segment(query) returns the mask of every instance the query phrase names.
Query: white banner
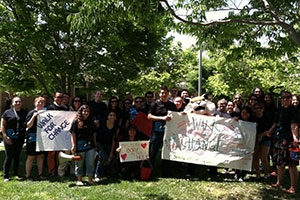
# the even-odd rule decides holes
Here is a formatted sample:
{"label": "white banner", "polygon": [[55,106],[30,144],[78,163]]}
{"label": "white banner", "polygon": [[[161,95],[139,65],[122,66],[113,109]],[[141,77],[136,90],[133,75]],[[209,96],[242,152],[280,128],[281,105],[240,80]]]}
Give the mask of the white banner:
{"label": "white banner", "polygon": [[165,159],[190,163],[238,169],[251,171],[252,161],[252,154],[254,150],[256,135],[256,123],[248,122],[240,120],[239,121],[217,117],[200,115],[194,114],[182,115],[176,112],[172,112],[172,121],[167,122],[165,132],[162,153],[162,158]]}
{"label": "white banner", "polygon": [[48,111],[40,111],[37,120],[37,140],[36,151],[53,151],[66,150],[70,150],[72,146],[71,141],[71,135],[70,130],[72,122],[76,115],[76,112],[70,111],[58,111],[50,110]]}
{"label": "white banner", "polygon": [[126,142],[119,142],[119,146],[121,147],[121,151],[119,152],[120,162],[125,162],[134,161],[145,160],[149,158],[149,141],[130,141]]}

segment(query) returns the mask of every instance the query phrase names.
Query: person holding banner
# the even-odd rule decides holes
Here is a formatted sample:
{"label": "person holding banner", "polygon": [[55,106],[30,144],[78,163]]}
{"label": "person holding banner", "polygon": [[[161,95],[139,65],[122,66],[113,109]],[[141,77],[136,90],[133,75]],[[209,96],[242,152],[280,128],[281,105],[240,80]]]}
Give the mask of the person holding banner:
{"label": "person holding banner", "polygon": [[255,116],[254,117],[254,122],[256,122],[257,126],[257,131],[256,142],[253,157],[253,163],[252,165],[254,170],[256,174],[256,179],[259,180],[260,176],[259,161],[261,161],[263,167],[264,175],[264,179],[268,179],[269,177],[269,168],[268,157],[269,151],[271,144],[271,138],[266,135],[267,133],[266,131],[270,129],[272,126],[274,122],[270,116],[269,115],[269,114],[264,112],[265,110],[264,104],[260,102],[259,102],[254,105]]}
{"label": "person holding banner", "polygon": [[[168,111],[175,111],[177,110],[175,105],[173,102],[169,101],[168,94],[169,96],[169,91],[167,87],[166,86],[162,86],[159,91],[159,96],[160,98],[151,104],[149,111],[148,118],[149,120],[153,121],[153,126],[152,133],[150,137],[149,155],[150,161],[153,167],[155,168],[155,162],[157,154],[163,143],[164,134],[166,121],[170,121],[171,117],[168,113]],[[167,160],[163,160],[162,165],[162,175],[164,176],[168,176],[170,171],[169,170],[168,166],[170,162],[167,162]]]}
{"label": "person holding banner", "polygon": [[[48,151],[47,154],[47,158],[48,172],[50,176],[54,176],[59,167],[58,158],[58,151]],[[47,110],[53,110],[68,111],[68,108],[63,105],[63,93],[59,91],[57,91],[54,96],[54,102],[47,107]],[[63,172],[65,168],[67,168],[68,163],[65,163],[60,166],[60,176],[63,176],[64,173]]]}
{"label": "person holding banner", "polygon": [[277,178],[277,182],[271,186],[278,187],[282,185],[284,179],[285,171],[285,167],[288,166],[290,177],[290,188],[283,191],[290,194],[296,193],[298,177],[297,165],[299,165],[299,161],[293,160],[291,159],[289,149],[291,147],[298,147],[299,138],[298,131],[298,127],[299,119],[297,109],[291,104],[291,100],[292,94],[288,91],[281,91],[281,103],[282,107],[278,109],[278,112],[275,119],[275,123],[266,135],[271,136],[272,130],[275,130],[275,134],[273,136],[275,140],[273,150],[273,162],[277,165],[278,173]]}
{"label": "person holding banner", "polygon": [[12,100],[12,108],[5,111],[2,116],[1,123],[1,130],[3,135],[5,151],[5,158],[3,168],[4,182],[9,182],[9,172],[12,160],[14,160],[14,164],[13,168],[14,174],[17,178],[20,175],[18,174],[19,168],[19,164],[21,152],[24,143],[26,127],[25,124],[25,119],[28,112],[22,108],[23,103],[21,97],[14,97]]}
{"label": "person holding banner", "polygon": [[89,184],[93,185],[94,184],[93,180],[94,166],[95,151],[96,135],[96,130],[95,126],[91,112],[90,107],[86,105],[82,105],[77,112],[77,115],[75,119],[72,124],[71,130],[72,136],[72,148],[71,150],[72,154],[76,154],[80,156],[81,160],[75,162],[75,174],[77,177],[77,181],[76,186],[83,186],[82,178],[83,174],[84,166],[85,163],[86,175],[88,176],[88,180]]}
{"label": "person holding banner", "polygon": [[28,180],[32,180],[31,175],[31,170],[35,157],[37,160],[38,176],[42,179],[46,178],[42,176],[43,172],[43,168],[44,152],[42,151],[37,152],[36,150],[36,146],[37,120],[38,112],[39,110],[43,110],[45,103],[45,99],[42,97],[36,97],[34,101],[35,108],[28,113],[26,117],[27,129],[27,138],[26,142],[27,158],[25,167],[26,173],[26,179]]}

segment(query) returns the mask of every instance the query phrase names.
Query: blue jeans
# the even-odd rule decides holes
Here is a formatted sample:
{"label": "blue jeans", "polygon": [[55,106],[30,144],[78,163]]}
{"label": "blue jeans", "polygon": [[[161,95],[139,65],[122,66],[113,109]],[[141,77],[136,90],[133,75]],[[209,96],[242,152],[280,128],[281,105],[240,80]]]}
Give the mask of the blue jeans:
{"label": "blue jeans", "polygon": [[75,164],[75,175],[78,176],[83,176],[84,170],[84,165],[85,163],[86,172],[86,176],[93,176],[94,170],[95,151],[95,149],[94,148],[87,151],[78,153],[77,154],[81,156],[82,159],[80,161],[76,161]]}
{"label": "blue jeans", "polygon": [[97,177],[107,172],[111,166],[113,161],[109,160],[109,156],[111,152],[112,146],[111,144],[99,144],[98,147],[98,159],[96,168],[95,173],[95,177]]}
{"label": "blue jeans", "polygon": [[[155,170],[156,158],[158,153],[163,144],[163,142],[164,132],[157,132],[153,131],[150,138],[149,153],[150,162]],[[170,170],[172,167],[172,162],[168,160],[162,160],[161,163],[161,170],[162,176],[167,177],[171,176],[170,175]]]}

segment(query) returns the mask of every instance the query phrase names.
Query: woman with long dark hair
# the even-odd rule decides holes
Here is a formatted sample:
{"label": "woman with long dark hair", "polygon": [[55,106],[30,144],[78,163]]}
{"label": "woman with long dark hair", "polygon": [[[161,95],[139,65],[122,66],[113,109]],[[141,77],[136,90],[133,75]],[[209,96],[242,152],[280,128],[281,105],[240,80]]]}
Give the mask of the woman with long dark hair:
{"label": "woman with long dark hair", "polygon": [[75,162],[75,174],[77,177],[77,181],[76,186],[80,186],[84,185],[82,181],[84,170],[84,165],[85,163],[86,175],[88,179],[89,184],[94,184],[93,180],[94,166],[95,151],[96,133],[95,125],[92,116],[90,107],[86,105],[82,105],[77,112],[76,117],[72,124],[71,130],[72,136],[72,148],[71,150],[73,154],[81,155],[81,160]]}

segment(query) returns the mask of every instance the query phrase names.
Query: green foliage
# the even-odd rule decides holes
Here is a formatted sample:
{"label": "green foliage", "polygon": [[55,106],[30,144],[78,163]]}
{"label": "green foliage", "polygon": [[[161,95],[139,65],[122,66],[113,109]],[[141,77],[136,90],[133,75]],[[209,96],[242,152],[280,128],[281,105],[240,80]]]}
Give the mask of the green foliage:
{"label": "green foliage", "polygon": [[[99,88],[109,91],[114,91],[118,89],[118,93],[129,90],[123,85],[128,80],[134,80],[139,72],[154,68],[157,50],[162,48],[161,41],[167,33],[166,26],[162,23],[164,19],[159,10],[160,4],[154,1],[142,1],[136,6],[130,1],[74,1],[68,0],[56,2],[51,0],[43,1],[24,1],[18,2],[6,0],[1,2],[0,46],[0,69],[1,75],[7,77],[1,84],[3,88],[9,88],[11,92],[23,91],[23,89],[28,92],[44,91],[51,93],[58,89],[70,93],[73,87],[89,85],[89,91]],[[18,87],[14,71],[19,71],[22,77],[17,79],[23,81],[24,88]],[[6,66],[10,66],[14,72],[6,74]]]}
{"label": "green foliage", "polygon": [[[175,1],[163,0],[163,5],[166,11],[172,16],[176,18],[176,23],[171,23],[176,30],[197,37],[200,42],[204,41],[210,49],[221,48],[230,48],[230,46],[237,43],[243,48],[252,49],[252,51],[258,50],[257,54],[274,55],[284,55],[286,52],[289,56],[298,51],[300,44],[299,23],[300,21],[298,16],[299,10],[298,1],[287,1],[283,2],[278,0],[256,1],[244,1],[240,0],[236,1],[223,1],[213,0],[209,1],[191,0],[179,0]],[[261,52],[262,45],[269,45],[270,48]],[[214,18],[208,18],[213,12]],[[267,42],[263,44],[262,39]]]}
{"label": "green foliage", "polygon": [[216,54],[211,54],[209,60],[205,63],[205,67],[210,66],[214,69],[212,77],[211,75],[205,83],[205,88],[216,96],[224,95],[231,99],[235,93],[239,93],[244,96],[248,97],[254,87],[260,87],[267,91],[271,92],[278,95],[282,89],[287,89],[294,93],[300,93],[297,84],[300,81],[298,73],[299,67],[294,61],[281,58],[272,59],[261,56],[254,56],[248,51],[240,49],[240,54],[232,53],[237,49],[233,48],[232,49],[220,51]]}

